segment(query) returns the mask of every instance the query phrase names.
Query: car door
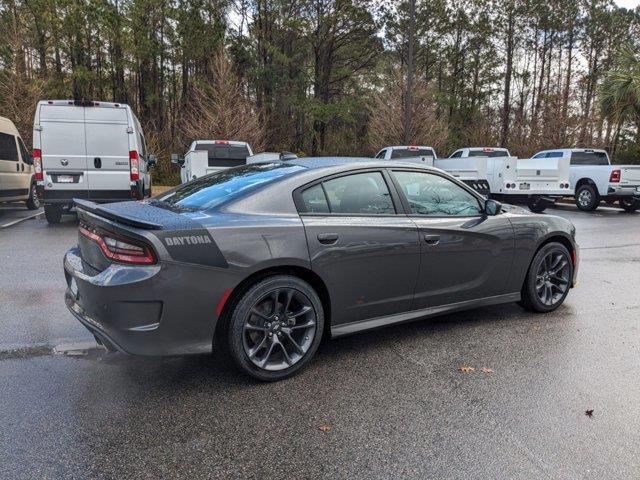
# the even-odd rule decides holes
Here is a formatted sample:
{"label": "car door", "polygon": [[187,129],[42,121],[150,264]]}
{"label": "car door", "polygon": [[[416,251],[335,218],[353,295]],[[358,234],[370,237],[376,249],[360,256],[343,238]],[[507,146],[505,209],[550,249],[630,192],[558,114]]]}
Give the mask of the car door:
{"label": "car door", "polygon": [[296,202],[305,228],[312,269],[323,279],[329,290],[333,326],[402,312],[410,309],[417,276],[420,253],[417,227],[406,215],[395,213],[402,210],[395,192],[389,185],[390,179],[380,170],[365,170],[331,177],[299,189],[295,194]]}
{"label": "car door", "polygon": [[89,188],[89,198],[100,199],[107,199],[117,197],[122,198],[122,191],[130,192],[129,136],[128,132],[129,126],[128,122],[127,111],[125,107],[85,107],[85,125],[87,164],[87,172]]}
{"label": "car door", "polygon": [[2,189],[0,199],[4,201],[22,199],[28,194],[28,187],[24,187],[21,180],[24,175],[21,171],[21,165],[15,136],[9,133],[0,132],[0,179]]}
{"label": "car door", "polygon": [[484,214],[482,200],[467,188],[447,177],[436,172],[394,169],[391,174],[409,216],[418,226],[421,249],[421,259],[413,306],[413,310],[451,304],[509,293],[505,291],[508,275],[514,255],[514,233],[510,222],[504,215],[488,216]]}

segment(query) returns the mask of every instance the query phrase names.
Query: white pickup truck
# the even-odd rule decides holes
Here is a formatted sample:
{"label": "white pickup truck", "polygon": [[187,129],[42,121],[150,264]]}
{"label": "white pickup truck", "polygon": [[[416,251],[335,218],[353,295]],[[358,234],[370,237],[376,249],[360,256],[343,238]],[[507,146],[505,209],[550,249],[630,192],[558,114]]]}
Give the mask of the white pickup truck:
{"label": "white pickup truck", "polygon": [[252,149],[248,143],[239,141],[227,140],[194,140],[190,146],[186,154],[182,157],[176,154],[171,154],[171,163],[181,166],[181,181],[184,183],[191,180],[208,174],[214,172],[235,166],[247,164],[247,158],[253,155]]}
{"label": "white pickup truck", "polygon": [[389,146],[383,148],[376,154],[375,158],[387,160],[404,161],[412,163],[421,163],[429,166],[433,166],[433,161],[437,158],[434,148],[427,146]]}
{"label": "white pickup truck", "polygon": [[610,204],[618,202],[621,208],[628,212],[632,212],[640,209],[640,165],[612,165],[606,151],[599,149],[575,149],[561,149],[545,150],[537,153],[531,158],[536,159],[562,158],[570,162],[570,184],[575,193],[575,202],[578,208],[585,211],[594,211],[603,200]]}

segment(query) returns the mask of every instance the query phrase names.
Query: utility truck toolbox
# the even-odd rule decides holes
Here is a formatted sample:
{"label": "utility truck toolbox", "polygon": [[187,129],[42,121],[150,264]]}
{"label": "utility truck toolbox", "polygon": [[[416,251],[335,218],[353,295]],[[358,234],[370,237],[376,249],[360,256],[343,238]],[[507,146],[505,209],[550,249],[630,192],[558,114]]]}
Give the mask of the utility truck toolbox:
{"label": "utility truck toolbox", "polygon": [[156,163],[155,156],[148,154],[141,125],[129,106],[124,104],[92,101],[84,102],[65,100],[39,101],[36,109],[33,131],[33,155],[39,195],[45,206],[45,215],[50,223],[58,222],[64,210],[69,210],[73,205],[73,198],[89,199],[94,202],[111,202],[145,198],[150,196],[151,190],[150,167]]}

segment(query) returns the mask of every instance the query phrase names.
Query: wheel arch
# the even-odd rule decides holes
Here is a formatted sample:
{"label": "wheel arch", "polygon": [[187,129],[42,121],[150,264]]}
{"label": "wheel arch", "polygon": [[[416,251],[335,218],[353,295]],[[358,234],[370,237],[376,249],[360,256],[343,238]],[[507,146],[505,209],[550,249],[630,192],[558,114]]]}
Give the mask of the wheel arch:
{"label": "wheel arch", "polygon": [[592,178],[587,177],[583,177],[578,180],[575,185],[574,192],[575,193],[578,189],[584,185],[588,185],[592,186],[595,190],[595,191],[598,196],[602,196],[603,194],[604,193],[600,192],[597,184]]}
{"label": "wheel arch", "polygon": [[547,236],[543,237],[538,243],[532,255],[524,277],[522,284],[525,282],[532,263],[537,253],[547,244],[555,242],[559,243],[566,247],[570,255],[575,268],[576,255],[577,251],[575,245],[570,238],[568,234],[557,232],[553,232]]}
{"label": "wheel arch", "polygon": [[325,283],[319,275],[308,268],[298,265],[279,265],[264,268],[253,273],[236,285],[225,303],[218,320],[214,334],[214,340],[220,336],[220,332],[228,325],[229,318],[235,307],[240,299],[249,288],[256,283],[268,277],[276,275],[290,275],[302,279],[311,285],[317,293],[320,298],[324,311],[325,327],[324,336],[331,336],[331,301],[329,291]]}

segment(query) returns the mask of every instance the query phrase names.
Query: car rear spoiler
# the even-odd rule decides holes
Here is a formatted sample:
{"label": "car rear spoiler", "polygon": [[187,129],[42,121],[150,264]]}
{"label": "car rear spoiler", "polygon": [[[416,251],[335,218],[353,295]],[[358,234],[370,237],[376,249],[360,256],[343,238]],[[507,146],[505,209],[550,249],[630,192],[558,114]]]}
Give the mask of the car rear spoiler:
{"label": "car rear spoiler", "polygon": [[81,209],[86,211],[123,224],[138,228],[155,230],[159,230],[163,228],[163,226],[157,223],[138,219],[121,214],[117,214],[110,210],[102,207],[100,204],[86,200],[74,198],[73,200],[76,206]]}

